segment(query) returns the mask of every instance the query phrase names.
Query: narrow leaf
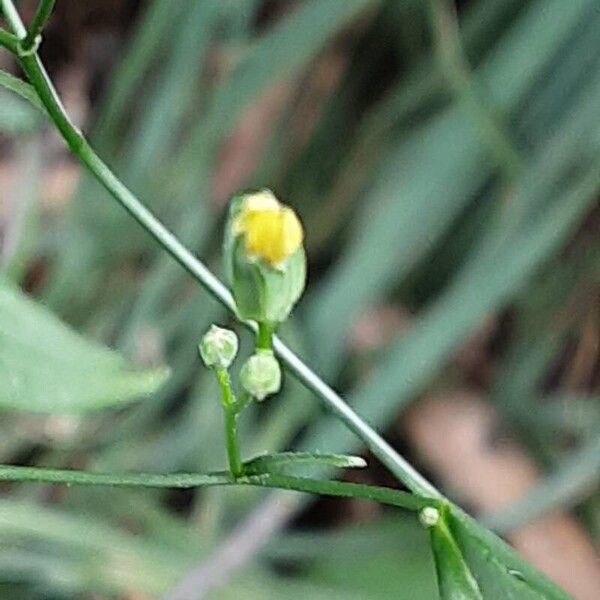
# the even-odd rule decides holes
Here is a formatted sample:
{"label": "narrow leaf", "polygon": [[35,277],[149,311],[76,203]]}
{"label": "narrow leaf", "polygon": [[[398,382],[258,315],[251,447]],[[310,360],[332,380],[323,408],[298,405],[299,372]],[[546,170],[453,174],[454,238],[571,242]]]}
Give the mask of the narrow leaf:
{"label": "narrow leaf", "polygon": [[29,84],[0,69],[0,86],[18,95],[32,104],[36,108],[45,114],[46,114],[45,109],[33,87]]}
{"label": "narrow leaf", "polygon": [[367,466],[366,461],[361,457],[348,455],[334,454],[323,454],[307,452],[281,452],[283,453],[265,454],[254,458],[245,463],[245,468],[247,473],[256,474],[286,471],[290,469],[301,468],[327,467],[346,468],[363,468]]}
{"label": "narrow leaf", "polygon": [[485,598],[506,598],[510,600],[572,600],[569,595],[523,559],[509,546],[494,534],[479,524],[453,504],[448,520],[453,535],[481,588]]}
{"label": "narrow leaf", "polygon": [[464,559],[458,546],[448,526],[447,519],[447,509],[443,508],[438,522],[430,528],[431,545],[434,556],[439,588],[440,600],[484,600],[477,583]]}

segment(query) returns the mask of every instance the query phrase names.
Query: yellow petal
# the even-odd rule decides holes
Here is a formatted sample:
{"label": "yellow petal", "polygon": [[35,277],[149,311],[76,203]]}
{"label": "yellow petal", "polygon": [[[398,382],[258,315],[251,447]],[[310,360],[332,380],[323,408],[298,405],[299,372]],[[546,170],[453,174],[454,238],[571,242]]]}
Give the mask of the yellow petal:
{"label": "yellow petal", "polygon": [[262,258],[275,267],[280,265],[300,248],[303,240],[303,228],[295,212],[290,208],[280,204],[270,191],[265,190],[247,197],[242,212],[235,225],[236,233],[244,235],[246,248],[249,255],[256,258]]}

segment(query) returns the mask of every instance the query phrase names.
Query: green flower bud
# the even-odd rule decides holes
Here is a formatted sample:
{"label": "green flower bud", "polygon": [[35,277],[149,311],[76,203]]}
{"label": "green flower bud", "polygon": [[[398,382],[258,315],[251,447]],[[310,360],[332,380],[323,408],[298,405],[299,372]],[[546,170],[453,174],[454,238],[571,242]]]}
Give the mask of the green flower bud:
{"label": "green flower bud", "polygon": [[260,401],[269,395],[275,394],[280,390],[281,384],[281,371],[279,363],[271,350],[260,350],[248,359],[242,368],[240,374],[241,383],[244,389],[253,397]]}
{"label": "green flower bud", "polygon": [[434,507],[428,506],[422,509],[419,513],[419,519],[421,523],[425,528],[429,528],[435,526],[439,522],[440,518],[440,514],[438,509]]}
{"label": "green flower bud", "polygon": [[226,369],[230,366],[238,352],[238,340],[237,336],[233,331],[219,327],[213,324],[203,337],[199,347],[199,351],[202,359],[207,367],[222,368]]}
{"label": "green flower bud", "polygon": [[303,228],[295,212],[278,201],[270,190],[262,190],[257,192],[242,194],[233,198],[230,207],[228,223],[226,229],[224,248],[225,267],[236,303],[238,315],[243,320],[251,319],[259,322],[280,323],[286,319],[304,290],[306,278],[306,258],[303,246]]}

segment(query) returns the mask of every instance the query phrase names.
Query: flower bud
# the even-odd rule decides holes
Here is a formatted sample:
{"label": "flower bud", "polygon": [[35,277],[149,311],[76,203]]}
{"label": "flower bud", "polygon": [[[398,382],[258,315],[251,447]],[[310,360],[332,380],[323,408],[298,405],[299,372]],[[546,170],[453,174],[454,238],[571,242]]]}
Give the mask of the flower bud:
{"label": "flower bud", "polygon": [[244,389],[253,397],[260,401],[269,395],[275,394],[280,390],[281,384],[281,369],[278,361],[270,350],[259,350],[256,354],[252,355],[246,362],[242,368],[240,374],[241,383]]}
{"label": "flower bud", "polygon": [[227,369],[234,360],[238,350],[238,340],[237,336],[233,331],[219,327],[213,324],[203,337],[199,347],[199,351],[202,359],[207,367],[222,368]]}
{"label": "flower bud", "polygon": [[243,320],[251,319],[259,322],[280,323],[286,319],[303,292],[306,278],[306,260],[303,244],[303,228],[295,212],[279,202],[270,190],[262,190],[237,196],[231,202],[224,246],[225,267],[236,303],[238,315]]}
{"label": "flower bud", "polygon": [[440,514],[438,509],[431,506],[427,506],[422,509],[419,513],[419,519],[421,523],[425,528],[429,528],[435,526],[438,522],[440,518]]}

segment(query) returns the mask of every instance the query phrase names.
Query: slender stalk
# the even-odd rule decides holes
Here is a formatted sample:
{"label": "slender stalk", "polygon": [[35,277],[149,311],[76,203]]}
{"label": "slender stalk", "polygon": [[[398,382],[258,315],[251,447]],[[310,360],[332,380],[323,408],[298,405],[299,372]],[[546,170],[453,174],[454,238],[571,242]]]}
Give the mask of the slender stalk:
{"label": "slender stalk", "polygon": [[225,424],[227,451],[229,464],[232,475],[236,479],[242,475],[244,471],[239,444],[237,425],[238,414],[233,407],[226,407],[224,411],[225,419]]}
{"label": "slender stalk", "polygon": [[292,476],[272,474],[242,476],[236,480],[227,472],[219,472],[203,474],[184,473],[168,474],[145,473],[115,474],[16,466],[0,466],[0,481],[9,482],[33,482],[60,485],[75,485],[164,488],[186,488],[236,485],[257,487],[274,488],[330,496],[366,499],[408,510],[417,511],[427,506],[438,506],[439,502],[389,488],[334,481],[324,481]]}
{"label": "slender stalk", "polygon": [[227,370],[223,368],[217,368],[215,371],[219,385],[221,390],[225,421],[225,431],[228,460],[231,473],[235,479],[243,474],[244,469],[241,457],[237,427],[237,420],[239,412],[237,409],[237,402],[234,396],[229,375]]}
{"label": "slender stalk", "polygon": [[[71,150],[125,210],[191,275],[212,295],[235,315],[235,304],[231,293],[209,269],[189,252],[179,241],[127,188],[98,156],[81,133],[71,122],[38,56],[36,52],[31,55],[19,57],[23,70],[39,96],[49,115]],[[373,429],[352,410],[334,390],[330,387],[280,340],[273,337],[273,349],[291,373],[295,375],[306,387],[315,393],[332,413],[360,438],[379,460],[402,482],[415,493],[432,498],[442,498],[441,494],[401,456]],[[14,30],[24,29],[11,0],[0,0],[6,15],[8,10],[17,21],[7,18]],[[255,323],[244,323],[255,331]]]}
{"label": "slender stalk", "polygon": [[6,48],[12,53],[16,55],[18,48],[18,38],[12,34],[8,32],[2,28],[0,28],[0,46],[4,46]]}
{"label": "slender stalk", "polygon": [[23,39],[27,35],[27,31],[21,20],[19,15],[11,0],[1,0],[1,6],[5,19],[19,40]]}
{"label": "slender stalk", "polygon": [[257,349],[266,350],[273,350],[273,339],[275,328],[273,324],[266,322],[260,322],[258,325],[258,330],[257,334],[256,347]]}
{"label": "slender stalk", "polygon": [[55,0],[41,0],[38,6],[36,13],[24,39],[21,41],[21,49],[26,52],[31,50],[35,43],[38,37],[42,32],[54,8]]}

